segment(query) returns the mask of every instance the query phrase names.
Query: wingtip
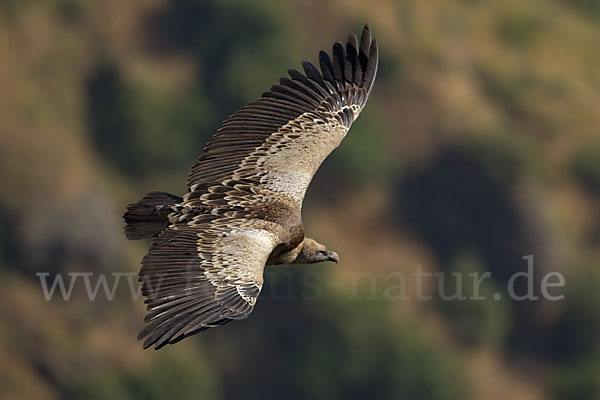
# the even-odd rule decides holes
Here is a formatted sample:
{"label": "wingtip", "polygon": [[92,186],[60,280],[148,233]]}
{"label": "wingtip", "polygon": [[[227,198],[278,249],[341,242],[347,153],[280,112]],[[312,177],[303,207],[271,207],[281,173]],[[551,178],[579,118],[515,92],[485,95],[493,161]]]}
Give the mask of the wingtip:
{"label": "wingtip", "polygon": [[347,42],[346,40],[347,45],[350,44],[355,48],[358,50],[358,39],[356,34],[352,32],[348,35]]}
{"label": "wingtip", "polygon": [[166,346],[166,345],[170,343],[167,341],[168,342],[158,343],[154,346],[154,351],[158,351],[159,350]]}
{"label": "wingtip", "polygon": [[361,33],[361,43],[363,38],[365,38],[369,43],[371,40],[372,35],[371,32],[371,28],[369,23],[366,23]]}
{"label": "wingtip", "polygon": [[374,51],[376,52],[376,56],[378,57],[378,43],[376,38],[373,38],[372,41],[371,45],[370,54]]}
{"label": "wingtip", "polygon": [[[147,340],[145,340],[142,345],[142,346],[144,350],[148,348],[153,344],[151,343]],[[138,336],[138,340],[144,339]]]}

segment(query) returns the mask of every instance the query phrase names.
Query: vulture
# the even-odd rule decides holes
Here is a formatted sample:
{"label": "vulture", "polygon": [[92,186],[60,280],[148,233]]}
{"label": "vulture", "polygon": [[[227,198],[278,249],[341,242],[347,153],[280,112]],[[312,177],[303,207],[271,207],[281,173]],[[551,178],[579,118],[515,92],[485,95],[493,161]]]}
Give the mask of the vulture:
{"label": "vulture", "polygon": [[313,176],[326,157],[338,146],[365,105],[372,89],[378,66],[378,47],[367,23],[359,41],[355,33],[349,36],[345,45],[339,41],[334,44],[331,55],[324,51],[319,52],[319,68],[308,62],[302,62],[303,73],[293,69],[266,93],[230,116],[206,145],[187,178],[187,192],[183,198],[163,192],[152,192],[138,202],[129,205],[124,215],[127,239],[152,238],[151,247],[143,259],[139,279],[147,308],[144,327],[137,339],[145,339],[142,347],[158,349],[209,328],[247,318],[253,309],[262,287],[264,265],[285,264],[305,264],[339,260],[337,254],[315,240],[305,236],[301,216],[303,198]]}

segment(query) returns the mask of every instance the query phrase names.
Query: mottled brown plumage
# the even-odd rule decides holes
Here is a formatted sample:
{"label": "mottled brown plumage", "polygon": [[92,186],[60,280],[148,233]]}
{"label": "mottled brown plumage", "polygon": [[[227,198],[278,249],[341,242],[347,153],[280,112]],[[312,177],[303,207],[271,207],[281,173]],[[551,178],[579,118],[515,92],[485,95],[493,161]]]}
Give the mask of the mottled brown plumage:
{"label": "mottled brown plumage", "polygon": [[130,240],[153,236],[151,248],[143,260],[139,277],[147,306],[146,325],[138,337],[145,338],[144,348],[154,345],[156,349],[208,328],[222,325],[232,320],[246,318],[252,310],[262,287],[264,266],[270,264],[299,264],[338,260],[338,255],[312,239],[306,238],[301,219],[302,202],[311,179],[323,161],[340,143],[364,106],[372,88],[377,69],[378,49],[367,24],[362,33],[360,43],[355,35],[350,35],[346,44],[338,42],[333,45],[333,59],[324,50],[319,53],[320,71],[307,61],[302,63],[304,74],[295,70],[288,70],[290,78],[283,78],[260,98],[229,117],[205,147],[187,179],[188,191],[183,198],[155,191],[129,207],[124,216],[126,222],[125,233]]}

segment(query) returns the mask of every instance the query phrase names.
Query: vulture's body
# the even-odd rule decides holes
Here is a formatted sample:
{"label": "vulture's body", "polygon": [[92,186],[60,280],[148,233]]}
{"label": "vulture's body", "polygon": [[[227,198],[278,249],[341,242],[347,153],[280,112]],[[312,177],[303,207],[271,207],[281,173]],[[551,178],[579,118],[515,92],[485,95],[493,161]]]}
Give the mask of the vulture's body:
{"label": "vulture's body", "polygon": [[127,238],[134,239],[153,237],[151,248],[143,260],[139,277],[147,305],[146,326],[138,336],[145,339],[144,348],[153,345],[158,348],[208,328],[222,325],[232,320],[246,318],[253,309],[263,283],[263,271],[266,264],[303,264],[338,259],[337,255],[312,239],[306,238],[301,219],[302,202],[309,183],[322,162],[340,143],[364,106],[370,93],[377,70],[378,54],[377,44],[366,25],[359,43],[355,35],[350,36],[345,46],[339,41],[333,47],[333,57],[322,51],[319,56],[321,71],[309,63],[303,62],[304,74],[293,70],[267,93],[229,117],[206,146],[188,177],[188,191],[183,198],[160,192],[151,193],[139,202],[129,206],[125,216]]}

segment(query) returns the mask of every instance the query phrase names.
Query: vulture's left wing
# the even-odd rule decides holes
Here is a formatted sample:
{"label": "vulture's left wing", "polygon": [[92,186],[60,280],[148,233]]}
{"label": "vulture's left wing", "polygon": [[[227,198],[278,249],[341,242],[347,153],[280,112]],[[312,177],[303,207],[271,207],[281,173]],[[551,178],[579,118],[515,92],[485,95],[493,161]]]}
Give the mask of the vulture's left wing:
{"label": "vulture's left wing", "polygon": [[314,174],[322,162],[340,143],[364,106],[372,88],[378,65],[378,49],[376,40],[372,38],[368,24],[364,29],[359,43],[356,35],[350,35],[345,46],[340,41],[334,44],[332,57],[322,50],[319,55],[320,71],[309,62],[303,62],[304,74],[294,70],[288,70],[290,78],[283,78],[258,100],[246,106],[227,119],[205,148],[188,177],[189,192],[184,199],[191,205],[208,201],[225,192],[223,186],[232,187],[240,184],[260,190],[265,189],[287,197],[300,208],[306,190]]}

